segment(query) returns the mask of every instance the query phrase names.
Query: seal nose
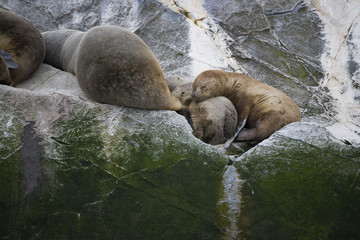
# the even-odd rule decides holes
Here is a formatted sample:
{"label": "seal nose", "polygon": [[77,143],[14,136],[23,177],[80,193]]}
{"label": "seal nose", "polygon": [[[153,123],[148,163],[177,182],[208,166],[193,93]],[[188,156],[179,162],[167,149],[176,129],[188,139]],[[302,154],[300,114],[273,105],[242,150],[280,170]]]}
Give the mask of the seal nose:
{"label": "seal nose", "polygon": [[191,95],[192,98],[196,97],[195,96],[195,92],[192,92]]}

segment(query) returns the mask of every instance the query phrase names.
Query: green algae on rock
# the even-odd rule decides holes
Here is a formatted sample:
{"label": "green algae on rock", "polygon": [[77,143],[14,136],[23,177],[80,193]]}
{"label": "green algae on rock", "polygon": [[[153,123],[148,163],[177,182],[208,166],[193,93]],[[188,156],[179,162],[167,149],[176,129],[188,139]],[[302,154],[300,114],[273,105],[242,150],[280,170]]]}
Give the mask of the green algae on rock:
{"label": "green algae on rock", "polygon": [[245,239],[355,239],[359,237],[360,197],[359,187],[360,147],[345,144],[333,138],[327,130],[315,124],[305,123],[300,123],[287,127],[243,155],[234,162],[242,179],[245,181],[242,186],[242,206],[239,227],[242,231],[241,236]]}
{"label": "green algae on rock", "polygon": [[[203,143],[192,136],[191,131],[184,118],[174,112],[164,111],[154,111],[120,108],[115,106],[87,103],[70,97],[35,94],[29,91],[0,86],[0,109],[7,114],[2,116],[1,127],[12,131],[0,135],[1,169],[0,167],[1,191],[0,202],[1,238],[26,239],[37,237],[44,239],[56,238],[97,239],[150,239],[220,238],[223,234],[224,221],[218,210],[217,201],[222,197],[220,193],[222,176],[227,160],[212,147]],[[30,152],[20,149],[26,144],[40,149],[39,176],[32,180],[34,184],[29,191],[24,174],[26,170],[21,156],[28,156]],[[11,110],[11,105],[22,106],[22,111]],[[27,133],[32,138],[23,138]]]}

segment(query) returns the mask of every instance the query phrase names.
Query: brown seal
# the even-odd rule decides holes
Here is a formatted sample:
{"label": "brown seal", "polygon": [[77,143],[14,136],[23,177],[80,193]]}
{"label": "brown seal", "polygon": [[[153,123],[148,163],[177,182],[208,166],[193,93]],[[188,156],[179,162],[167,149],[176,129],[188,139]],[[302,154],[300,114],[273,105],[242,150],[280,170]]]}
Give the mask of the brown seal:
{"label": "brown seal", "polygon": [[225,97],[219,96],[220,97],[211,98],[202,102],[198,102],[192,101],[189,107],[189,111],[191,118],[193,130],[193,134],[198,138],[205,142],[213,145],[222,144],[226,142],[232,135],[236,128],[237,122],[237,113],[235,108],[231,101]]}
{"label": "brown seal", "polygon": [[192,82],[185,82],[174,88],[171,93],[180,100],[183,106],[182,110],[177,112],[186,117],[193,130],[193,134],[198,138],[207,143],[215,145],[224,143],[229,138],[230,138],[236,127],[237,119],[237,113],[235,108],[229,99],[221,96],[209,99],[202,102],[194,102],[191,96],[192,92]]}
{"label": "brown seal", "polygon": [[43,33],[47,48],[47,53],[45,62],[57,67],[75,74],[80,87],[88,97],[98,102],[129,107],[149,109],[179,110],[182,106],[178,99],[171,95],[170,91],[165,81],[161,67],[155,56],[146,44],[137,36],[133,33],[123,28],[115,26],[101,26],[92,28],[85,33],[79,31],[69,30],[62,30]]}
{"label": "brown seal", "polygon": [[7,10],[0,8],[0,49],[4,50],[8,54],[12,55],[12,61],[17,62],[17,67],[9,68],[10,81],[2,83],[13,86],[22,81],[30,77],[38,68],[43,61],[45,54],[45,44],[40,32],[31,23],[17,15]]}
{"label": "brown seal", "polygon": [[232,137],[224,144],[227,148],[236,137],[236,141],[246,141],[259,142],[267,138],[273,133],[289,123],[296,122],[301,120],[301,113],[297,105],[285,94],[281,91],[244,74],[228,72],[217,70],[210,70],[201,73],[195,80],[193,84],[193,91],[192,95],[195,101],[200,102],[216,96],[226,96],[234,105],[238,115],[237,127]]}
{"label": "brown seal", "polygon": [[175,75],[173,75],[165,77],[165,80],[167,84],[169,89],[171,92],[177,87],[182,84],[186,83],[186,81],[179,77]]}
{"label": "brown seal", "polygon": [[188,109],[189,106],[192,100],[191,93],[192,95],[192,82],[186,82],[182,84],[181,84],[174,88],[171,92],[177,99],[179,99],[183,106],[183,109]]}

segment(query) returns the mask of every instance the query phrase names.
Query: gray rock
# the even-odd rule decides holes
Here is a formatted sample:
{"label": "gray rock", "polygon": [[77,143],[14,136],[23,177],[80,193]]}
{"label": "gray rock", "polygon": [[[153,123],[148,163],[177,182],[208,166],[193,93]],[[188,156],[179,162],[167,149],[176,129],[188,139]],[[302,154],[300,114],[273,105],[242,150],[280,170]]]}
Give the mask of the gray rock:
{"label": "gray rock", "polygon": [[119,238],[123,239],[142,238],[164,239],[173,236],[177,239],[183,239],[187,237],[212,239],[223,237],[222,215],[217,209],[217,199],[221,197],[220,187],[223,169],[227,161],[217,150],[195,138],[183,116],[171,111],[152,111],[101,104],[90,101],[80,92],[75,76],[44,64],[28,82],[16,88],[0,85],[0,109],[1,113],[0,130],[0,189],[3,193],[0,198],[0,234],[1,238],[24,238],[39,237],[44,239],[53,238]]}
{"label": "gray rock", "polygon": [[234,164],[244,182],[240,188],[242,198],[241,205],[241,211],[238,215],[239,232],[237,236],[241,239],[290,239],[295,237],[299,238],[318,239],[356,238],[359,233],[357,220],[360,216],[357,200],[360,196],[359,191],[354,189],[360,186],[357,181],[358,175],[360,150],[359,146],[351,146],[336,139],[324,128],[320,124],[302,122],[304,123],[294,123],[277,132],[273,136],[259,144],[235,160]]}

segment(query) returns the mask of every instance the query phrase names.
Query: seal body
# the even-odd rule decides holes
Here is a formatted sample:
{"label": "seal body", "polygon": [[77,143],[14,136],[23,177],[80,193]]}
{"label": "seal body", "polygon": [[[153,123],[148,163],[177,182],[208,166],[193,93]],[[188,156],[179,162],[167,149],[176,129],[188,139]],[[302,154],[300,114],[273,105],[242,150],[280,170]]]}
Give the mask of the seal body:
{"label": "seal body", "polygon": [[0,56],[0,84],[5,84],[9,85],[11,81],[10,80],[10,75],[9,70],[7,64],[4,59]]}
{"label": "seal body", "polygon": [[195,80],[193,84],[193,90],[192,95],[195,101],[201,102],[210,98],[218,96],[225,96],[232,102],[236,109],[238,117],[237,123],[237,127],[230,140],[226,141],[225,148],[235,139],[238,141],[246,141],[259,142],[267,138],[273,133],[289,123],[296,122],[301,120],[301,113],[298,107],[286,94],[279,90],[246,75],[238,73],[234,73],[217,70],[210,70],[201,73]]}
{"label": "seal body", "polygon": [[232,135],[236,128],[237,122],[237,113],[235,108],[231,101],[225,97],[220,96],[218,97],[211,98],[202,102],[198,102],[192,101],[189,107],[189,111],[191,118],[193,126],[193,134],[198,138],[205,142],[213,145],[222,144],[226,142]]}
{"label": "seal body", "polygon": [[62,70],[69,72],[75,75],[75,62],[79,44],[81,40],[85,33],[77,30],[62,29],[62,30],[51,31],[42,33],[46,43],[46,54],[44,62]]}
{"label": "seal body", "polygon": [[30,77],[38,68],[43,61],[45,56],[45,44],[41,34],[31,23],[17,15],[7,10],[0,8],[0,49],[4,50],[7,53],[12,55],[12,60],[18,64],[18,67],[14,68],[9,68],[10,80],[4,84],[14,86],[18,83]]}
{"label": "seal body", "polygon": [[98,102],[129,107],[149,109],[180,110],[182,106],[178,99],[172,96],[166,84],[162,70],[158,61],[155,56],[144,42],[137,36],[133,33],[123,28],[115,26],[102,26],[92,28],[85,33],[71,30],[62,30],[43,33],[47,48],[47,54],[45,62],[76,75],[79,85],[83,92],[90,98]]}
{"label": "seal body", "polygon": [[193,101],[191,96],[192,92],[192,82],[184,82],[186,83],[179,84],[173,89],[171,93],[180,100],[183,106],[181,111],[177,111],[187,119],[193,130],[193,135],[205,142],[213,145],[225,143],[228,138],[230,138],[236,127],[237,121],[237,113],[235,108],[229,99],[221,96],[213,98],[200,102]]}

